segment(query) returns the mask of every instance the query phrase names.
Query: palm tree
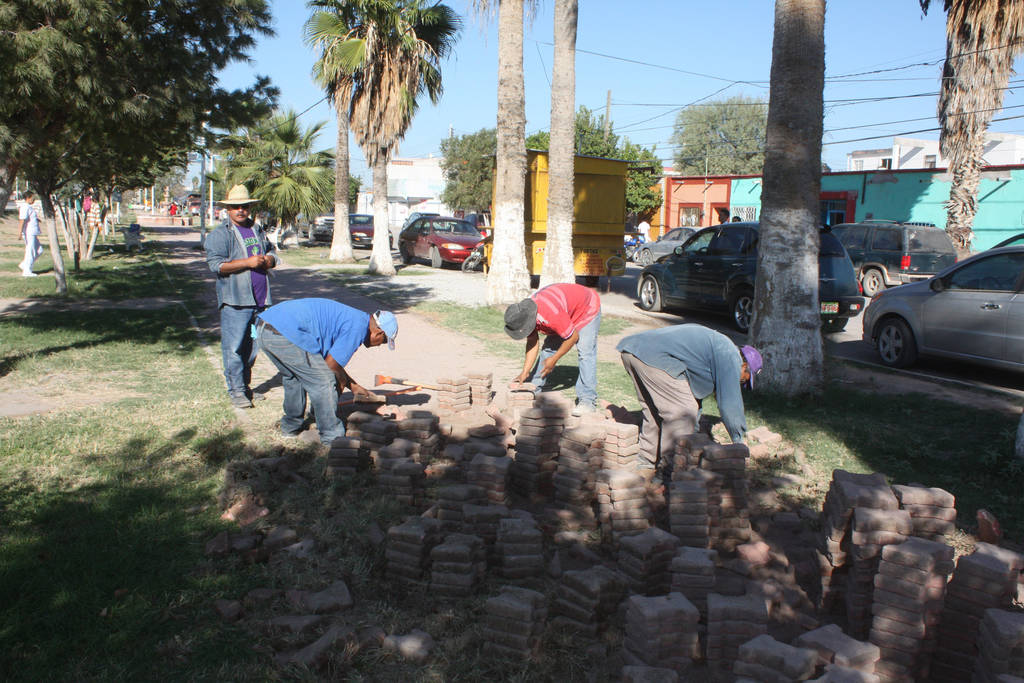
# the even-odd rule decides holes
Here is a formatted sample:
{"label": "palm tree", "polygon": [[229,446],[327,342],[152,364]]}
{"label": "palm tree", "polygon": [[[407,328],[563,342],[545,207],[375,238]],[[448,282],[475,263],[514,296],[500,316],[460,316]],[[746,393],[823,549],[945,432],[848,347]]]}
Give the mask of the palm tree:
{"label": "palm tree", "polygon": [[818,299],[819,202],[823,124],[824,48],[825,0],[776,0],[772,62],[763,177],[762,204],[753,323],[751,329],[752,342],[767,359],[758,384],[787,395],[820,392],[823,386],[823,356]]}
{"label": "palm tree", "polygon": [[[352,46],[348,41],[354,19],[350,6],[337,0],[313,0],[307,4],[315,10],[308,21],[305,28],[307,42],[319,48],[322,54],[314,65],[313,73],[316,81],[326,90],[329,99],[336,112],[338,130],[335,152],[334,226],[343,228],[349,224],[349,153],[350,111],[353,74],[343,68],[344,60],[341,53]],[[335,261],[350,262],[354,261],[350,232],[346,229],[334,229],[329,259]]]}
{"label": "palm tree", "polygon": [[351,120],[353,132],[373,170],[375,233],[369,271],[389,275],[395,273],[389,242],[387,175],[387,164],[411,123],[419,95],[426,93],[435,104],[443,91],[439,63],[450,51],[462,22],[449,6],[439,3],[426,6],[422,0],[338,0],[338,5],[350,14],[347,37],[334,46],[336,72],[351,75]]}
{"label": "palm tree", "polygon": [[224,174],[227,184],[244,183],[265,210],[279,219],[282,228],[293,227],[300,214],[311,220],[331,206],[333,171],[333,157],[329,151],[313,151],[316,139],[326,122],[318,122],[304,130],[293,111],[274,114],[262,122],[244,131],[225,137],[220,146],[225,154]]}
{"label": "palm tree", "polygon": [[[947,157],[953,177],[947,209],[947,233],[962,252],[969,250],[973,235],[972,229],[983,158],[985,133],[994,112],[1001,107],[1015,57],[1024,50],[1024,3],[1014,0],[944,0],[944,8],[947,13],[947,51],[938,110],[941,128],[940,150]],[[932,0],[920,0],[921,7],[926,13]]]}
{"label": "palm tree", "polygon": [[551,123],[549,167],[548,216],[544,260],[540,285],[560,282],[574,282],[575,277],[572,235],[574,212],[575,65],[574,60],[577,28],[578,0],[555,0],[553,75],[551,89]]}

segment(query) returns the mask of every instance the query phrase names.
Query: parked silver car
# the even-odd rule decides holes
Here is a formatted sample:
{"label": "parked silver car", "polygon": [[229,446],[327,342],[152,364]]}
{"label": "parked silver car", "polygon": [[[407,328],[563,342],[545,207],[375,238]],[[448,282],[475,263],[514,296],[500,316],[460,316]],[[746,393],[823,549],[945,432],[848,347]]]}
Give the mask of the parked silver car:
{"label": "parked silver car", "polygon": [[646,266],[651,264],[661,257],[673,253],[675,247],[680,246],[696,232],[693,228],[680,227],[671,230],[657,240],[645,243],[638,247],[635,260],[642,265]]}
{"label": "parked silver car", "polygon": [[1017,371],[1024,371],[1024,246],[1011,246],[984,251],[945,269],[927,280],[883,291],[870,302],[863,319],[863,338],[874,345],[883,364],[893,367],[908,367],[921,355],[939,356]]}

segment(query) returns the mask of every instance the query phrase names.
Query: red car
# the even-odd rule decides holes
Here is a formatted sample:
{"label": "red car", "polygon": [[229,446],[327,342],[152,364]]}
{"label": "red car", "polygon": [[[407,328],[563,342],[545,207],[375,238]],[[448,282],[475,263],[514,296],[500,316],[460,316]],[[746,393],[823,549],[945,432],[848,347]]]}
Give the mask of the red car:
{"label": "red car", "polygon": [[474,225],[464,220],[452,217],[434,216],[426,216],[417,219],[400,233],[398,247],[404,262],[408,264],[419,258],[428,259],[432,267],[440,268],[446,263],[461,264],[470,254],[483,237]]}

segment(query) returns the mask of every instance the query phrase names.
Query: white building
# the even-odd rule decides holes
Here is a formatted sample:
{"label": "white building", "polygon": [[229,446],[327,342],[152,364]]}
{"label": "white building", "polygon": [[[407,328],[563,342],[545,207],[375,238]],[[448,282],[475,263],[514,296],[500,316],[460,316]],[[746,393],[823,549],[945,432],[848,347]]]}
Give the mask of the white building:
{"label": "white building", "polygon": [[[390,160],[387,170],[388,178],[388,201],[389,223],[394,232],[400,227],[411,212],[429,212],[447,214],[451,211],[441,202],[440,197],[446,183],[440,165],[440,156],[427,158],[394,158]],[[372,214],[372,187],[360,192],[357,202],[357,212]]]}
{"label": "white building", "polygon": [[[940,154],[938,141],[904,137],[894,137],[890,148],[851,151],[847,156],[847,171],[913,169],[946,168],[948,164],[946,158]],[[1024,164],[1024,136],[1012,134],[989,132],[986,136],[984,156],[984,166],[994,166]]]}

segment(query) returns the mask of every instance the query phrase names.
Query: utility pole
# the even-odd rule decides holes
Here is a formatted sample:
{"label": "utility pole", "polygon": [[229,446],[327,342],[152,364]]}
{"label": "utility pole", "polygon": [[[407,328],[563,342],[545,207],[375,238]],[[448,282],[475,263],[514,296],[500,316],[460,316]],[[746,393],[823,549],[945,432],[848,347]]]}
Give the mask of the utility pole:
{"label": "utility pole", "polygon": [[[198,190],[200,197],[200,246],[205,247],[207,208],[206,194],[204,191],[204,182],[206,179],[206,140],[205,135],[200,139],[201,151],[201,157],[200,180]],[[206,123],[202,122],[202,130],[205,134]]]}
{"label": "utility pole", "polygon": [[611,125],[610,111],[611,103],[611,92],[610,88],[607,92],[604,128],[604,140],[606,143],[610,135]]}

